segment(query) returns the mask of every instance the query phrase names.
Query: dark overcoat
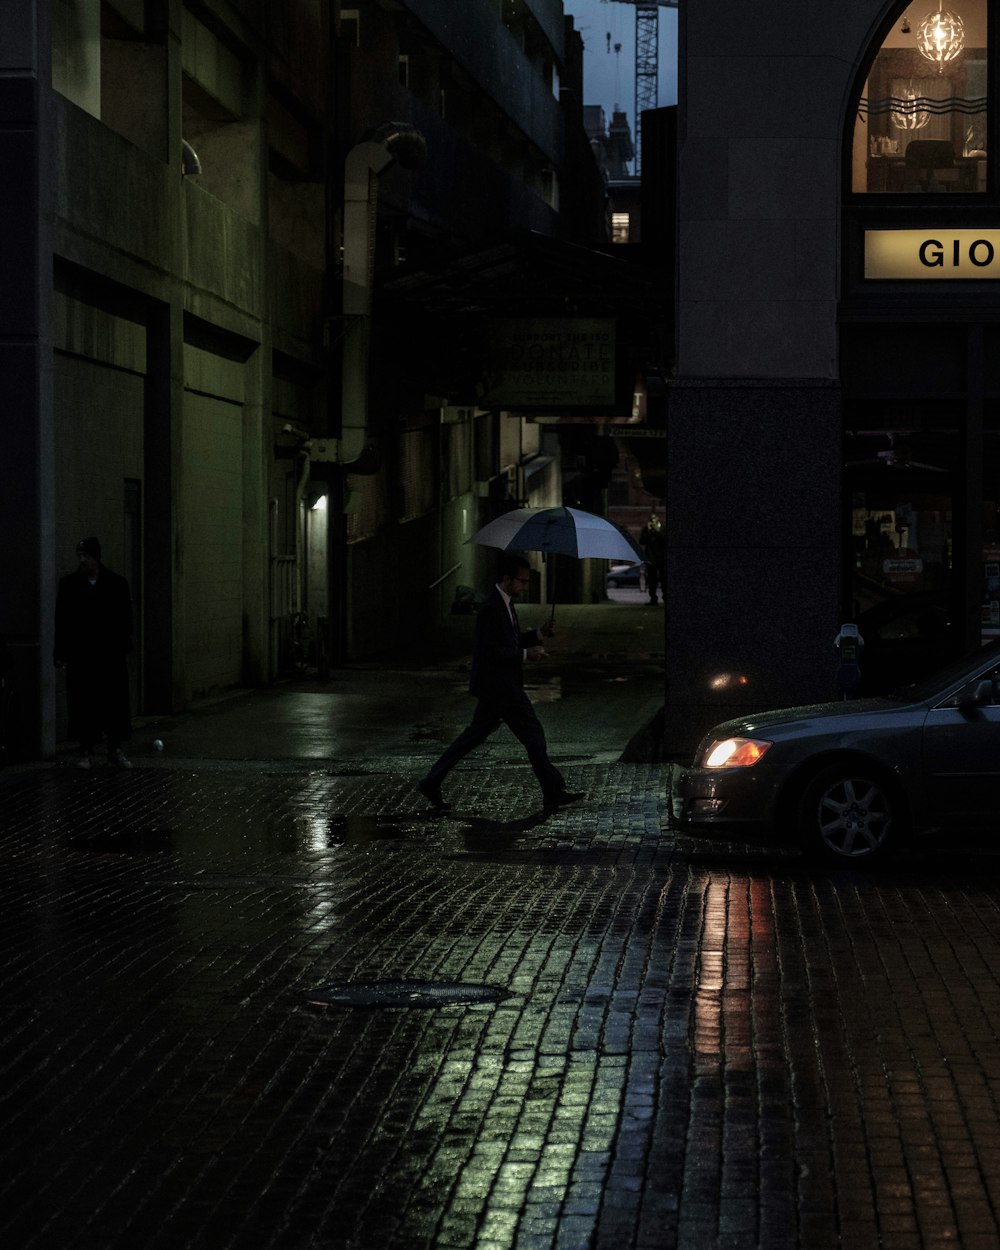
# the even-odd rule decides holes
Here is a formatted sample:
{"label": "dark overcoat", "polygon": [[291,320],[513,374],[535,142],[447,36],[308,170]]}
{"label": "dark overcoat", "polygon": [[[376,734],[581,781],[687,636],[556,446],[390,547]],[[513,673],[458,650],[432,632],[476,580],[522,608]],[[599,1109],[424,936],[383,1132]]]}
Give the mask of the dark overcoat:
{"label": "dark overcoat", "polygon": [[57,664],[65,664],[67,672],[67,699],[71,738],[91,747],[104,733],[116,745],[130,737],[130,700],[127,656],[131,650],[133,625],[131,597],[126,579],[101,565],[95,582],[91,583],[85,570],[80,569],[60,579],[56,601],[53,658]]}

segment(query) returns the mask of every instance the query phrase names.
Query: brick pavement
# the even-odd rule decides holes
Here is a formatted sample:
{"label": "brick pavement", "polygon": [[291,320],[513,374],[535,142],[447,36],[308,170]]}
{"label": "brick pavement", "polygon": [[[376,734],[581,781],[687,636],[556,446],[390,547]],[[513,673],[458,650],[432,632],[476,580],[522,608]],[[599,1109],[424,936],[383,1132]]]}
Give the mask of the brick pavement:
{"label": "brick pavement", "polygon": [[[31,1250],[654,1250],[765,1247],[995,1250],[1000,1243],[998,993],[1000,856],[983,841],[912,853],[878,874],[811,871],[792,853],[675,839],[665,824],[670,770],[614,759],[645,688],[641,665],[604,673],[590,665],[583,686],[570,673],[542,712],[558,761],[587,801],[543,821],[520,751],[501,734],[449,782],[456,810],[433,816],[412,785],[467,711],[460,683],[436,672],[338,674],[330,690],[290,687],[143,728],[135,771],[82,773],[64,764],[0,773],[0,1196],[0,1247]],[[495,986],[500,1002],[408,1008],[312,1004],[317,987],[388,979]],[[164,756],[142,755],[155,731],[169,740]],[[616,641],[629,617],[608,617]]]}
{"label": "brick pavement", "polygon": [[[2,1245],[11,1247],[406,1248],[832,1247],[998,1246],[998,859],[987,846],[911,856],[877,877],[845,872],[812,875],[793,855],[674,841],[662,828],[664,772],[653,765],[586,765],[570,771],[589,799],[543,823],[525,792],[526,770],[509,764],[462,775],[455,815],[430,817],[411,790],[415,773],[163,768],[88,777],[62,767],[2,777],[3,1089]],[[509,995],[497,1004],[412,1009],[309,1005],[309,991],[328,983],[389,977],[496,985]]]}

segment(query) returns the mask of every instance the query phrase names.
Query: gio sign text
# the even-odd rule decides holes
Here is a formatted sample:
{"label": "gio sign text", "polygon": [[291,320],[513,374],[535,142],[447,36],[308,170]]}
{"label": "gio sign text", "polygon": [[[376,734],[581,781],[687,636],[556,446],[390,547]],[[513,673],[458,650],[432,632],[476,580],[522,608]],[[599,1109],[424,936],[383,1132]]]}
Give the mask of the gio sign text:
{"label": "gio sign text", "polygon": [[870,230],[865,232],[865,279],[923,280],[979,280],[1000,278],[1000,230],[991,229],[937,230]]}

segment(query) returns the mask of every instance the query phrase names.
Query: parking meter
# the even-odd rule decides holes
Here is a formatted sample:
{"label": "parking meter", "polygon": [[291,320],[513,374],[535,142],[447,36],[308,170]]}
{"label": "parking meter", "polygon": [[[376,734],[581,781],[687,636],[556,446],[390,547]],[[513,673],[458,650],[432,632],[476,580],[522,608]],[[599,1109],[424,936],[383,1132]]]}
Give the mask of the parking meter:
{"label": "parking meter", "polygon": [[839,653],[839,660],[836,681],[837,688],[844,698],[857,689],[861,677],[860,663],[864,642],[855,623],[844,623],[833,642]]}

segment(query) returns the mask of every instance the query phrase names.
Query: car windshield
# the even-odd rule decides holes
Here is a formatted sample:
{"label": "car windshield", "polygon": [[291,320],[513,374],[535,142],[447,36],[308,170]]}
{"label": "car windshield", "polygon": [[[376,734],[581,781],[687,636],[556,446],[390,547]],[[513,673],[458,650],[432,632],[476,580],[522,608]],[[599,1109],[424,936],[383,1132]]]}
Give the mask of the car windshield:
{"label": "car windshield", "polygon": [[930,700],[947,688],[967,676],[971,679],[979,668],[978,661],[982,661],[983,666],[987,666],[991,661],[995,663],[1000,650],[1000,639],[995,639],[986,645],[939,669],[927,676],[898,688],[887,695],[890,699],[908,702],[918,702]]}

